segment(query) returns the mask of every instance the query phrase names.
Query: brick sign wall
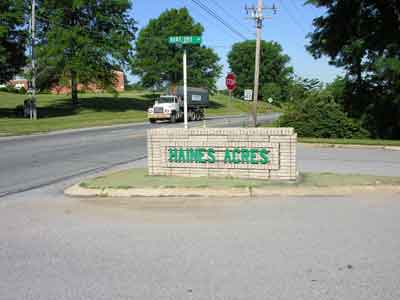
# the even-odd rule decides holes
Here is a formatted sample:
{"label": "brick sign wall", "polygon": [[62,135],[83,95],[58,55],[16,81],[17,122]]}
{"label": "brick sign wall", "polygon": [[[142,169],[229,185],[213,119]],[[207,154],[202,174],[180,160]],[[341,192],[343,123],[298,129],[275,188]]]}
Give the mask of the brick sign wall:
{"label": "brick sign wall", "polygon": [[211,176],[283,180],[295,180],[297,176],[296,161],[296,150],[297,136],[292,128],[195,128],[191,129],[175,128],[148,129],[148,167],[149,175],[188,176]]}

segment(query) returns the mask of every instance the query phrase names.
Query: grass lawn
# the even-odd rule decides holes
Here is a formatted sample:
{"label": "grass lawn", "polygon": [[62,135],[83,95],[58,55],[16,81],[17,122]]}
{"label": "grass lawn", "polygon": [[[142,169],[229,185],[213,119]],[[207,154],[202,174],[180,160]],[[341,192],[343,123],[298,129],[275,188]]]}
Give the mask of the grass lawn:
{"label": "grass lawn", "polygon": [[376,185],[400,185],[400,177],[389,177],[362,175],[349,175],[326,173],[302,173],[298,182],[283,182],[259,180],[224,178],[196,177],[198,178],[165,176],[147,176],[147,169],[132,169],[109,174],[85,181],[80,186],[90,188],[150,188],[154,187],[173,188],[204,188],[208,187],[213,188],[253,187],[283,186],[316,187],[353,186]]}
{"label": "grass lawn", "polygon": [[400,140],[388,140],[366,139],[336,139],[314,138],[305,138],[301,137],[297,140],[302,143],[308,143],[329,144],[338,144],[359,145],[367,145],[396,146],[400,146]]}
{"label": "grass lawn", "polygon": [[[354,145],[387,146],[400,146],[400,140],[390,140],[368,139],[354,139],[332,138],[317,138],[303,137],[299,137],[298,140],[299,143],[322,144],[330,144],[335,145],[333,144],[348,145]],[[266,123],[258,125],[261,127],[276,127],[275,123]]]}
{"label": "grass lawn", "polygon": [[[76,128],[128,123],[133,122],[146,121],[146,111],[154,102],[155,96],[146,92],[132,91],[120,93],[117,98],[110,94],[105,93],[93,94],[79,94],[80,100],[79,104],[76,108],[72,104],[69,96],[61,95],[39,94],[37,98],[38,112],[39,120],[33,121],[16,116],[14,110],[17,105],[22,105],[24,100],[29,96],[10,93],[0,92],[0,136],[26,134]],[[216,115],[224,115],[246,113],[250,110],[250,104],[244,101],[238,99],[234,99],[231,104],[229,96],[218,94],[211,97],[210,106],[206,111],[207,116]],[[267,111],[267,106],[264,102],[259,105],[259,112],[263,113]]]}

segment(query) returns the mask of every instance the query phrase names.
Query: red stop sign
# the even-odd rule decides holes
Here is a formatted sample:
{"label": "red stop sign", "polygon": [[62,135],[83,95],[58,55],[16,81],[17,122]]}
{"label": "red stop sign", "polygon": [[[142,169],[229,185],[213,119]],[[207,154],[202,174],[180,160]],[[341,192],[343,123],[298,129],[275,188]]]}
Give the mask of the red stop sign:
{"label": "red stop sign", "polygon": [[236,87],[236,78],[235,74],[231,73],[229,73],[226,77],[226,86],[229,91],[231,91],[235,89]]}

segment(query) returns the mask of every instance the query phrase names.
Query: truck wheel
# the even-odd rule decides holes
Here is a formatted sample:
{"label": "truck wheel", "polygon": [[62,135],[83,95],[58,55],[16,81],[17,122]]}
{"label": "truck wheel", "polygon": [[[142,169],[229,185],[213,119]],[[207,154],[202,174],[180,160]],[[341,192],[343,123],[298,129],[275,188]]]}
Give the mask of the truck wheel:
{"label": "truck wheel", "polygon": [[194,121],[195,119],[195,112],[193,111],[189,111],[188,116],[188,121]]}
{"label": "truck wheel", "polygon": [[174,114],[172,114],[170,118],[170,122],[172,123],[176,123],[176,115]]}
{"label": "truck wheel", "polygon": [[156,123],[156,120],[154,119],[149,119],[150,123]]}

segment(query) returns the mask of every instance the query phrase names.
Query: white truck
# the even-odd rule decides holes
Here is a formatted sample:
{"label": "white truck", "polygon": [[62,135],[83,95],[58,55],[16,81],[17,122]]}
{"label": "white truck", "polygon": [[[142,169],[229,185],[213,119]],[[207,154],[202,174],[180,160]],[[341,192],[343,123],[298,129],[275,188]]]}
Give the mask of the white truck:
{"label": "white truck", "polygon": [[[172,123],[184,120],[184,101],[183,86],[177,87],[175,92],[170,92],[165,95],[161,95],[152,107],[148,109],[148,118],[151,123],[154,123],[158,120],[168,120]],[[187,88],[188,110],[188,121],[197,120],[202,120],[204,117],[204,109],[208,107],[209,99],[208,91],[206,89],[189,87]]]}

